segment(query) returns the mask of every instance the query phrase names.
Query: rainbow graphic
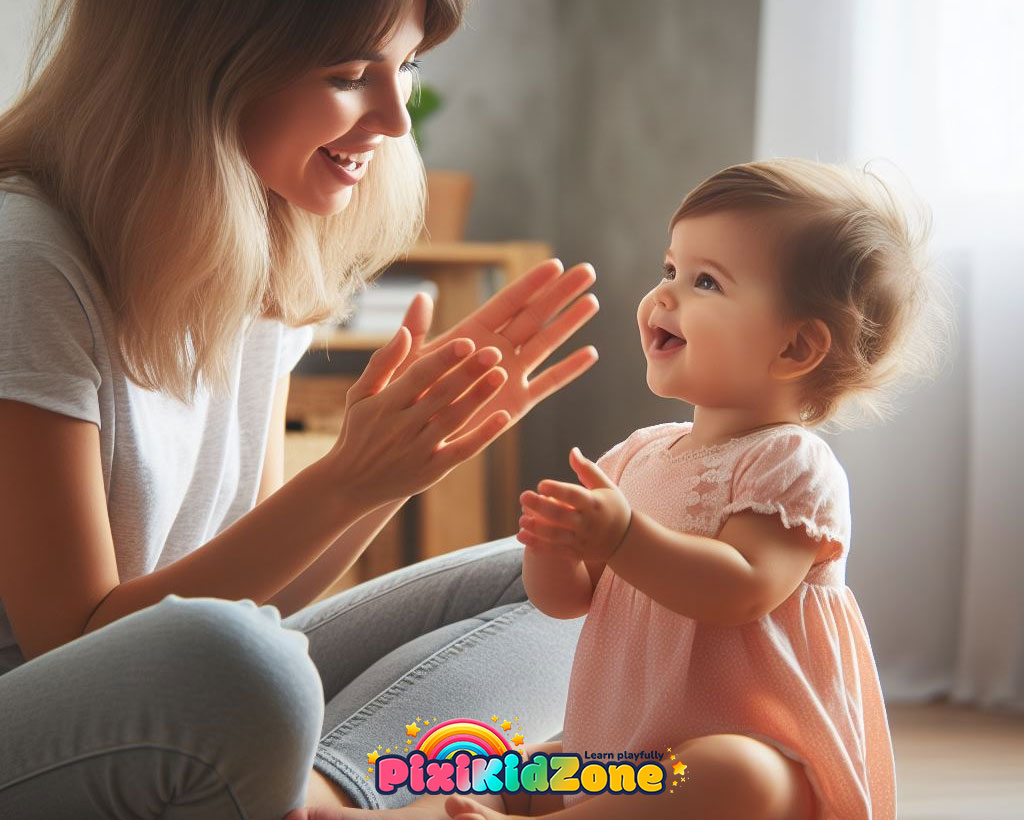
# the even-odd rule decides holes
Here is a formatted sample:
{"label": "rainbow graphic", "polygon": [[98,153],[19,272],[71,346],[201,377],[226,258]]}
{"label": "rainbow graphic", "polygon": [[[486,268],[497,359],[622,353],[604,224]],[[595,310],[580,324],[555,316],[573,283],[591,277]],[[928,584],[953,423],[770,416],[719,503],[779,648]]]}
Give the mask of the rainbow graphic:
{"label": "rainbow graphic", "polygon": [[447,759],[462,751],[474,756],[500,756],[511,749],[505,738],[483,723],[466,719],[460,720],[456,719],[437,724],[422,736],[414,750],[420,751],[429,759]]}

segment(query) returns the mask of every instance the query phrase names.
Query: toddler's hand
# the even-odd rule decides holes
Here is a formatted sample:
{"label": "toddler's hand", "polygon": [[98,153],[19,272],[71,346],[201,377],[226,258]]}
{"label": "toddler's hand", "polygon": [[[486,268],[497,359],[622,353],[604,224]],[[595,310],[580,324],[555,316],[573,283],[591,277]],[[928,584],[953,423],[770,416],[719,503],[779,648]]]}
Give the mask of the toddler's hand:
{"label": "toddler's hand", "polygon": [[620,545],[631,519],[631,508],[623,494],[599,467],[574,448],[570,454],[570,464],[584,486],[549,480],[542,480],[538,486],[539,494],[528,490],[521,495],[523,510],[517,540],[529,547],[569,553],[582,560],[606,562]]}

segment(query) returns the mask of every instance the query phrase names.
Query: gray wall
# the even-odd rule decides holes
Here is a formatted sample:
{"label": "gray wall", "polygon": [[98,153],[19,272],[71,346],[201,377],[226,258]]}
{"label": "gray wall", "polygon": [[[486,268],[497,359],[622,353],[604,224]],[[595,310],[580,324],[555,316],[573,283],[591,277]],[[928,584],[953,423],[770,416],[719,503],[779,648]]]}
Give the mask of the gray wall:
{"label": "gray wall", "polygon": [[423,59],[423,79],[443,89],[448,105],[428,124],[427,165],[472,171],[478,184],[469,231],[469,239],[539,238],[550,242],[567,265],[586,260],[595,264],[601,311],[558,356],[589,342],[597,345],[602,360],[586,375],[533,410],[521,423],[524,452],[523,486],[532,486],[543,477],[570,478],[568,450],[576,444],[593,459],[638,426],[690,418],[690,407],[654,396],[648,389],[635,316],[638,301],[659,279],[670,214],[688,189],[722,166],[753,158],[759,3],[755,0],[648,0],[626,3],[616,0],[476,0],[464,30]]}

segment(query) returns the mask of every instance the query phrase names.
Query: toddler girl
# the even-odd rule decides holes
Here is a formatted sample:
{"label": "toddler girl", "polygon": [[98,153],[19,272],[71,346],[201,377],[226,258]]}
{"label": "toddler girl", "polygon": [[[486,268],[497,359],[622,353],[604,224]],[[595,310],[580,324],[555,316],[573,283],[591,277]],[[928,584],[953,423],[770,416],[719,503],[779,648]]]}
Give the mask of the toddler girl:
{"label": "toddler girl", "polygon": [[[524,577],[530,599],[541,610],[560,619],[588,615],[575,653],[562,746],[578,755],[659,750],[666,778],[659,794],[589,794],[584,791],[564,796],[565,818],[743,818],[743,820],[891,820],[896,815],[893,756],[883,700],[866,628],[844,574],[851,537],[848,479],[826,442],[810,430],[854,404],[880,415],[879,389],[932,367],[946,309],[921,258],[927,222],[918,232],[885,185],[873,175],[798,159],[756,162],[723,169],[688,194],[673,218],[662,279],[641,301],[637,316],[651,391],[694,405],[693,422],[658,424],[635,431],[593,464],[574,449],[569,461],[583,486],[550,480],[525,493],[519,540],[525,545]],[[556,794],[506,797],[505,809],[534,815],[564,808]],[[469,797],[453,796],[445,804],[450,817],[461,819],[498,816]],[[561,747],[552,743],[534,749],[552,753]]]}

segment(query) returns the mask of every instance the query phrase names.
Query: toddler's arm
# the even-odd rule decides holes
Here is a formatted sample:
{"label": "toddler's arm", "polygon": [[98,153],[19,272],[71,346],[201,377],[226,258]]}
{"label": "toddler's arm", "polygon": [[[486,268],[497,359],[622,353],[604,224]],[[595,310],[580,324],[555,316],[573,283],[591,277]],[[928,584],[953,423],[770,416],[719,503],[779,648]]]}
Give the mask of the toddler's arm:
{"label": "toddler's arm", "polygon": [[524,585],[529,599],[538,609],[551,617],[565,619],[580,617],[588,612],[594,588],[604,568],[603,562],[586,562],[574,556],[541,546],[524,545],[523,568]]}
{"label": "toddler's arm", "polygon": [[628,533],[608,560],[608,565],[614,572],[664,606],[694,619],[726,626],[739,625],[756,619],[776,608],[793,592],[804,578],[821,546],[801,528],[787,529],[777,514],[763,514],[746,511],[729,516],[717,539],[671,530],[648,516],[634,511]]}
{"label": "toddler's arm", "polygon": [[596,562],[606,565],[613,572],[667,608],[694,619],[724,626],[738,625],[756,619],[778,606],[795,590],[805,576],[822,546],[801,527],[786,529],[778,515],[744,511],[730,515],[716,539],[676,531],[631,508],[626,498],[599,467],[574,450],[570,462],[585,487],[547,480],[538,485],[542,495],[527,493],[523,497],[530,514],[523,519],[520,541],[563,556],[566,564]]}

